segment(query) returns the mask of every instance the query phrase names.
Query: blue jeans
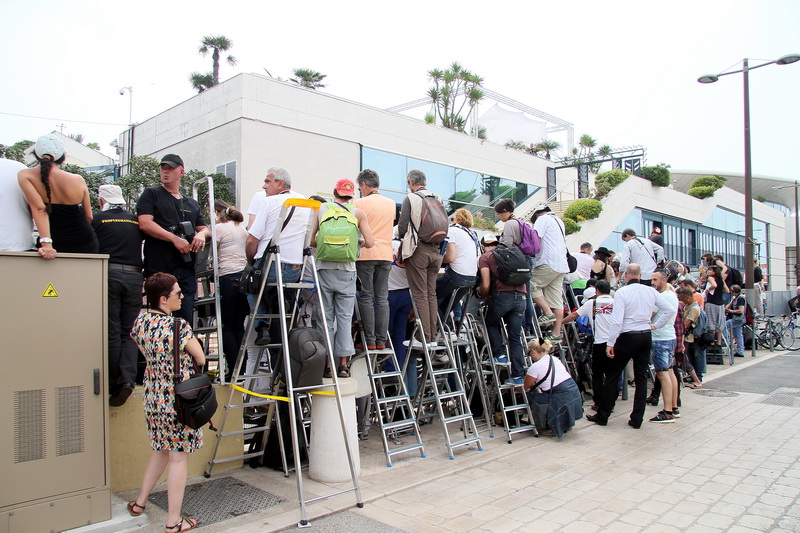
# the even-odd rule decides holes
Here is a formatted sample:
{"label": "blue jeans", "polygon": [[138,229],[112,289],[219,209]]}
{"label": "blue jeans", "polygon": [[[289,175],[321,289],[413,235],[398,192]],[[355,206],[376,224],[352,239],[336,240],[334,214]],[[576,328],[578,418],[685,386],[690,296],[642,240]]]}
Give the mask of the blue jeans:
{"label": "blue jeans", "polygon": [[[322,302],[327,325],[328,333],[331,342],[334,357],[351,357],[355,352],[352,334],[352,318],[355,304],[356,282],[356,272],[332,269],[321,269],[317,271],[318,279],[319,297]],[[334,323],[337,327],[334,333]]]}
{"label": "blue jeans", "polygon": [[[410,292],[407,288],[402,290],[394,290],[388,292],[388,300],[390,309],[389,326],[388,330],[390,335],[397,359],[401,369],[405,361],[407,354],[407,347],[402,344],[406,338],[406,334],[409,316],[412,309],[412,304]],[[405,379],[408,394],[412,397],[416,394],[418,386],[418,380],[415,369],[416,367],[416,355],[409,363]],[[391,364],[387,364],[386,370],[395,370]]]}
{"label": "blue jeans", "polygon": [[[526,284],[526,295],[525,310],[523,326],[526,332],[532,332],[533,328],[532,323],[534,315],[534,306],[531,296],[530,298],[531,290],[531,284],[529,280]],[[533,273],[533,258],[526,256],[527,261],[531,269]]]}
{"label": "blue jeans", "polygon": [[375,260],[356,261],[358,278],[361,284],[361,289],[358,300],[360,316],[368,345],[386,344],[389,320],[388,281],[391,265],[391,261]]}
{"label": "blue jeans", "polygon": [[[743,328],[743,324],[735,324],[733,319],[728,319],[726,322],[726,333],[728,328],[732,329],[734,338],[736,339],[736,349],[735,354],[744,356],[744,343]],[[729,345],[729,349],[733,347]]]}
{"label": "blue jeans", "polygon": [[[273,262],[267,277],[267,285],[264,290],[257,314],[266,314],[270,312],[270,308],[274,305],[273,309],[277,307],[277,287],[268,285],[272,283],[276,283],[277,279],[276,268],[276,263]],[[287,263],[281,263],[282,282],[287,283],[293,283],[299,280],[302,269],[302,265],[291,264]],[[269,325],[269,320],[264,318],[259,318],[254,321],[254,329],[264,325]],[[251,311],[255,305],[256,295],[248,294],[247,298]],[[263,264],[263,258],[256,261],[256,265]],[[295,291],[291,290],[289,293],[294,296]]]}
{"label": "blue jeans", "polygon": [[521,340],[520,332],[526,305],[527,295],[521,292],[513,291],[509,292],[495,292],[490,301],[486,318],[486,322],[492,353],[496,358],[506,354],[501,331],[501,320],[505,321],[510,354],[511,368],[511,377],[518,378],[525,376],[524,359],[524,351]]}
{"label": "blue jeans", "polygon": [[443,322],[447,321],[445,315],[453,293],[457,292],[457,298],[453,305],[452,311],[456,322],[461,321],[462,311],[462,300],[468,289],[475,285],[476,276],[468,276],[460,274],[449,268],[447,268],[444,275],[437,280],[436,289],[440,317]]}

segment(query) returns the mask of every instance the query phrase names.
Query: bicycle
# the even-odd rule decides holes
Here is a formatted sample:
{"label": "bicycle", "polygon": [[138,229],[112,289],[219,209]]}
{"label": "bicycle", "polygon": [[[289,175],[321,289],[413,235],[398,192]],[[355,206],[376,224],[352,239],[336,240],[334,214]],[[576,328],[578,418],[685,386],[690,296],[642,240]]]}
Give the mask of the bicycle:
{"label": "bicycle", "polygon": [[[768,349],[772,351],[779,346],[788,349],[783,343],[786,342],[791,347],[794,343],[794,330],[788,328],[778,321],[774,320],[774,314],[769,316],[757,317],[752,324],[746,324],[744,327],[748,328],[752,332],[753,342],[756,342],[756,347],[760,346]],[[759,327],[760,323],[764,327]],[[784,340],[784,334],[787,336]]]}
{"label": "bicycle", "polygon": [[786,321],[782,328],[782,340],[781,344],[785,349],[793,351],[800,350],[800,338],[798,338],[797,323],[798,312],[794,311],[788,315],[783,315],[783,317]]}

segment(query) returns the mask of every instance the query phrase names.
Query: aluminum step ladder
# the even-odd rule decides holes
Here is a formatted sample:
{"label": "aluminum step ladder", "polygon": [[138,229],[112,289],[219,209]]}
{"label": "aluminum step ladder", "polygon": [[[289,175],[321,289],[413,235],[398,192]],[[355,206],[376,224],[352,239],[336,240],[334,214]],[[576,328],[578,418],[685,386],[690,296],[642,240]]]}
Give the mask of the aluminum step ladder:
{"label": "aluminum step ladder", "polygon": [[[426,457],[415,411],[405,385],[402,369],[399,364],[387,331],[387,346],[383,349],[369,350],[363,328],[357,333],[364,348],[362,353],[365,360],[372,393],[371,399],[378,424],[380,428],[382,442],[387,461],[387,467],[393,466],[393,456],[403,453],[418,450],[422,458]],[[410,438],[411,442],[407,444],[397,445],[401,436]],[[354,317],[360,321],[360,309],[356,304]]]}
{"label": "aluminum step ladder", "polygon": [[[405,364],[416,357],[411,357],[411,352],[423,353],[423,369],[417,397],[416,409],[418,422],[438,417],[445,440],[445,446],[451,460],[455,460],[454,449],[476,443],[478,451],[483,450],[479,434],[468,403],[461,375],[449,336],[444,334],[441,321],[437,319],[439,325],[436,345],[426,343],[425,337],[416,304],[412,297],[412,303],[416,319],[408,348],[410,352]],[[420,348],[413,345],[413,339],[422,339]],[[451,434],[452,428],[457,426],[462,435]]]}
{"label": "aluminum step ladder", "polygon": [[[270,407],[276,418],[281,446],[281,455],[285,457],[280,428],[280,414],[273,402],[280,401],[289,403],[289,423],[291,431],[291,442],[300,508],[299,528],[309,526],[307,504],[355,491],[357,507],[363,507],[363,500],[354,460],[356,450],[351,449],[343,407],[339,380],[336,373],[332,374],[332,383],[323,383],[321,374],[318,384],[296,386],[293,382],[291,369],[292,365],[288,343],[290,326],[296,323],[297,309],[293,304],[291,311],[287,311],[286,291],[294,291],[295,301],[301,290],[317,288],[315,281],[304,281],[308,274],[316,281],[316,264],[310,248],[311,232],[321,202],[297,198],[289,198],[283,203],[271,244],[266,251],[261,285],[249,319],[245,339],[238,356],[228,403],[226,405],[212,460],[209,464],[208,476],[213,465],[223,461],[216,458],[221,438],[254,430],[244,430],[225,433],[224,427],[231,410],[254,405],[253,402],[233,404],[234,391],[244,389],[235,384],[239,378],[262,377],[259,372],[254,376],[240,375],[241,364],[249,346],[246,341],[255,335],[255,319],[264,318],[277,319],[280,325],[281,341],[265,347],[279,349],[282,362],[282,376],[285,395],[262,395],[249,390],[243,391],[273,403]],[[313,408],[310,398],[315,394],[332,394],[335,398],[353,486],[313,498],[306,498],[300,452],[301,433],[306,434],[298,428],[307,416],[307,410]],[[306,233],[300,282],[284,282],[280,262],[280,240],[283,223],[292,211],[301,209],[311,209]],[[277,314],[265,314],[257,312],[268,285],[274,287],[278,294],[277,302],[279,310]],[[327,354],[327,363],[332,368],[336,368],[321,298],[317,298],[316,303],[320,312]],[[267,284],[267,274],[273,264],[277,265],[275,284]],[[269,424],[257,430],[265,434],[263,440],[265,444]],[[244,459],[247,454],[227,460]],[[285,465],[284,472],[290,471]],[[263,446],[259,453],[263,455]]]}

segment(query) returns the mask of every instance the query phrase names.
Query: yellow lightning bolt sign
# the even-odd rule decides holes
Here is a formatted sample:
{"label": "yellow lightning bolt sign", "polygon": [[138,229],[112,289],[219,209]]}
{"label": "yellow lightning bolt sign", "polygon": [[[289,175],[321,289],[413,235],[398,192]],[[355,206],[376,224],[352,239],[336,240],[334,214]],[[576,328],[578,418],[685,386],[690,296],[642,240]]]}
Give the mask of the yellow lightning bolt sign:
{"label": "yellow lightning bolt sign", "polygon": [[49,283],[46,288],[42,294],[42,298],[58,298],[59,296],[52,283]]}

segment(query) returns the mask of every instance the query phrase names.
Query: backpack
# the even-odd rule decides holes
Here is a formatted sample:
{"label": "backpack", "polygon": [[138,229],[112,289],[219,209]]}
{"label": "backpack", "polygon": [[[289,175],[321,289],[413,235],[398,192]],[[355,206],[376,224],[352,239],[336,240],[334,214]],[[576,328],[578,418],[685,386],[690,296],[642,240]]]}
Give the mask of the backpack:
{"label": "backpack", "polygon": [[705,310],[700,309],[700,314],[697,322],[692,331],[696,343],[701,346],[707,346],[714,342],[715,338],[715,334],[709,327],[708,318]]}
{"label": "backpack", "polygon": [[352,212],[353,206],[347,206],[334,202],[328,202],[324,204],[327,208],[320,220],[317,238],[317,260],[340,262],[351,262],[356,261],[358,254],[358,220]]}
{"label": "backpack", "polygon": [[744,289],[744,282],[743,277],[740,271],[732,267],[728,266],[728,286],[738,285]]}
{"label": "backpack", "polygon": [[526,256],[533,256],[539,253],[541,249],[541,243],[539,235],[534,230],[531,226],[522,220],[516,219],[518,221],[520,234],[520,239],[519,248]]}
{"label": "backpack", "polygon": [[441,244],[446,238],[449,226],[449,219],[445,208],[440,199],[434,194],[424,190],[415,193],[422,199],[422,203],[419,227],[414,228],[420,241],[435,244]]}
{"label": "backpack", "polygon": [[492,251],[495,261],[497,269],[497,277],[504,284],[513,286],[527,283],[531,278],[531,268],[524,254],[516,247],[507,248],[499,246],[496,250]]}
{"label": "backpack", "polygon": [[753,324],[755,320],[755,314],[752,307],[750,306],[749,302],[746,302],[744,315],[746,324]]}

